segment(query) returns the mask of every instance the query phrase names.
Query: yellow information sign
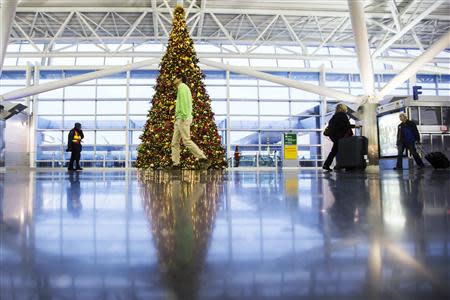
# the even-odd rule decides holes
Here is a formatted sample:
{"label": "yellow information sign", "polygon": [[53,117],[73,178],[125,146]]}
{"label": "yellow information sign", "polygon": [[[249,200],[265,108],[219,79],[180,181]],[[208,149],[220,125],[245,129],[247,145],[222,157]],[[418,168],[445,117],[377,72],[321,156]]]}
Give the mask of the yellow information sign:
{"label": "yellow information sign", "polygon": [[284,151],[284,159],[293,160],[297,159],[297,146],[286,146],[285,144]]}
{"label": "yellow information sign", "polygon": [[297,134],[293,133],[285,133],[284,136],[284,159],[287,160],[297,160],[297,152],[298,154],[297,147]]}

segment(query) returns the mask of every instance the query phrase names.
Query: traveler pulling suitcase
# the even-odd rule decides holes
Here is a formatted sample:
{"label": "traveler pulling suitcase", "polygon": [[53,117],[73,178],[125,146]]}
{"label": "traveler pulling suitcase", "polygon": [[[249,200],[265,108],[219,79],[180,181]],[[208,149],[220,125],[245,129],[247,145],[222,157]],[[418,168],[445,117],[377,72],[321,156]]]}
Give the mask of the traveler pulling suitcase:
{"label": "traveler pulling suitcase", "polygon": [[440,152],[431,152],[427,154],[424,150],[421,144],[420,146],[420,143],[417,147],[418,149],[428,162],[432,165],[434,169],[445,169],[450,167],[450,162],[446,155],[444,153]]}
{"label": "traveler pulling suitcase", "polygon": [[336,169],[357,170],[365,170],[367,164],[366,157],[368,153],[368,139],[363,136],[351,136],[339,140],[338,149],[338,153],[336,157]]}

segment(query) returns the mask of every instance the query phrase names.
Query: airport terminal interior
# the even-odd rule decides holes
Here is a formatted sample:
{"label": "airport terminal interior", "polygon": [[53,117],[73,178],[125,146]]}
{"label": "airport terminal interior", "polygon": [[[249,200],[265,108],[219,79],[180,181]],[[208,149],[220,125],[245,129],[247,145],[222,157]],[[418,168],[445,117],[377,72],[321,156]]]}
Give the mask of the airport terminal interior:
{"label": "airport terminal interior", "polygon": [[244,1],[194,0],[0,0],[0,299],[68,299],[269,300],[450,299],[450,68],[450,0],[248,0]]}

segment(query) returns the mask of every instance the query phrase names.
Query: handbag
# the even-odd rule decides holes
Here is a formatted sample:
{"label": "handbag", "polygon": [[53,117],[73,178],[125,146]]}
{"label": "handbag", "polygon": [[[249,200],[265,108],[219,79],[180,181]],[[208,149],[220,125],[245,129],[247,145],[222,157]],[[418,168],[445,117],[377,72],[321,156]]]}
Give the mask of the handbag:
{"label": "handbag", "polygon": [[328,126],[324,129],[323,134],[324,136],[329,137],[330,135],[330,131]]}

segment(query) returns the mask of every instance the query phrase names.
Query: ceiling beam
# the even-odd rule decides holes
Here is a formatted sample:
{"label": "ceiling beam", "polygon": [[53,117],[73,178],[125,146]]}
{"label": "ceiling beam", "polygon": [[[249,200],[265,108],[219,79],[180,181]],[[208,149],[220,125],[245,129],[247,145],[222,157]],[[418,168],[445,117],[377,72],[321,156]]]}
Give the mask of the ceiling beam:
{"label": "ceiling beam", "polygon": [[[318,10],[296,9],[285,10],[281,9],[252,9],[218,8],[204,7],[204,13],[225,14],[230,14],[234,15],[238,14],[261,15],[276,15],[276,14],[288,16],[305,16],[330,17],[330,12],[326,10]],[[143,6],[143,7],[128,6],[120,7],[79,7],[75,6],[69,7],[58,7],[34,6],[23,7],[21,6],[17,8],[17,12],[29,12],[33,13],[41,11],[44,12],[69,12],[73,10],[81,12],[142,12],[146,11],[151,13],[151,8]],[[369,18],[391,18],[392,16],[390,12],[367,12],[366,15]],[[428,18],[448,21],[449,19],[448,14],[430,14]],[[342,10],[343,11],[333,11],[333,17],[348,17],[349,13],[350,12]],[[171,8],[163,7],[159,7],[158,11],[165,13],[173,12]],[[191,13],[195,13],[202,10],[201,6],[200,8],[192,8]],[[414,15],[411,13],[406,13],[402,16],[408,18]],[[203,3],[206,0],[202,0]]]}
{"label": "ceiling beam", "polygon": [[307,48],[305,45],[298,36],[284,15],[281,15],[281,17],[285,24],[291,36],[300,46],[302,50],[302,54],[306,55],[308,52]]}
{"label": "ceiling beam", "polygon": [[148,13],[144,12],[137,18],[133,24],[128,30],[123,39],[117,48],[116,51],[119,51],[122,46],[128,39],[142,21],[147,14]]}
{"label": "ceiling beam", "polygon": [[78,17],[88,28],[97,39],[103,46],[105,51],[110,52],[110,50],[109,48],[99,35],[96,32],[89,23],[83,16],[81,13],[77,12],[76,13]]}
{"label": "ceiling beam", "polygon": [[342,92],[334,89],[322,86],[307,83],[283,77],[273,75],[263,72],[257,71],[249,67],[238,66],[234,66],[229,64],[225,64],[218,62],[213,61],[206,59],[200,59],[200,63],[212,67],[237,73],[242,74],[261,79],[286,86],[302,90],[334,99],[341,100],[347,102],[356,103],[360,103],[360,98],[347,93]]}
{"label": "ceiling beam", "polygon": [[388,83],[384,86],[377,96],[377,100],[382,100],[384,96],[389,94],[404,82],[416,74],[419,69],[427,63],[431,61],[432,59],[446,48],[450,46],[450,30],[440,37],[441,38],[431,46],[423,53],[419,56],[406,67]]}
{"label": "ceiling beam", "polygon": [[74,14],[73,10],[66,18],[65,20],[60,26],[58,30],[50,42],[50,43],[47,44],[45,50],[43,51],[47,52],[51,49],[57,38],[61,36],[61,35],[64,31],[67,25],[70,21],[72,18]]}
{"label": "ceiling beam", "polygon": [[[354,54],[348,55],[303,55],[299,53],[290,52],[291,54],[270,53],[266,54],[262,53],[250,53],[222,52],[199,52],[197,56],[207,58],[234,58],[277,59],[317,60],[334,61],[353,61],[358,58]],[[119,51],[104,52],[96,51],[91,52],[87,51],[78,52],[72,51],[60,51],[61,49],[51,51],[46,53],[41,51],[39,52],[7,52],[7,57],[15,58],[38,57],[104,57],[159,57],[163,55],[163,52],[133,51],[123,52],[123,50],[129,50],[133,47]],[[383,56],[376,59],[378,61],[391,62],[407,64],[413,61],[415,57]],[[434,58],[432,63],[439,63],[443,64],[448,63],[448,59],[443,57],[444,58]],[[142,44],[138,44],[136,47],[140,46]]]}
{"label": "ceiling beam", "polygon": [[4,61],[8,44],[9,36],[10,38],[12,28],[17,6],[18,0],[4,0],[0,2],[0,17],[1,15],[0,22],[0,74],[1,76]]}
{"label": "ceiling beam", "polygon": [[278,20],[279,16],[277,14],[267,25],[254,41],[249,47],[246,52],[251,52],[255,49],[256,49],[255,45],[259,40],[264,38],[264,35],[274,23]]}
{"label": "ceiling beam", "polygon": [[438,0],[432,4],[425,10],[410,22],[410,23],[405,26],[396,34],[392,37],[385,43],[380,46],[373,54],[372,56],[375,57],[379,56],[386,50],[406,33],[412,29],[415,26],[432,12],[445,2],[444,0]]}
{"label": "ceiling beam", "polygon": [[341,22],[340,22],[338,26],[336,26],[333,30],[323,41],[314,51],[312,54],[313,55],[316,53],[325,46],[328,41],[330,41],[337,31],[341,29],[346,23],[348,20],[347,18],[343,18]]}
{"label": "ceiling beam", "polygon": [[233,38],[229,32],[222,24],[218,18],[213,14],[210,14],[216,23],[228,39],[232,45],[233,45],[237,52],[238,53],[240,53],[240,51],[238,47],[236,45]]}
{"label": "ceiling beam", "polygon": [[159,63],[160,58],[154,58],[134,63],[121,66],[109,67],[102,70],[88,73],[63,79],[59,80],[52,81],[47,83],[22,88],[8,92],[0,96],[0,101],[5,100],[16,100],[57,89],[96,79],[131,70],[137,69],[151,65],[155,65]]}

